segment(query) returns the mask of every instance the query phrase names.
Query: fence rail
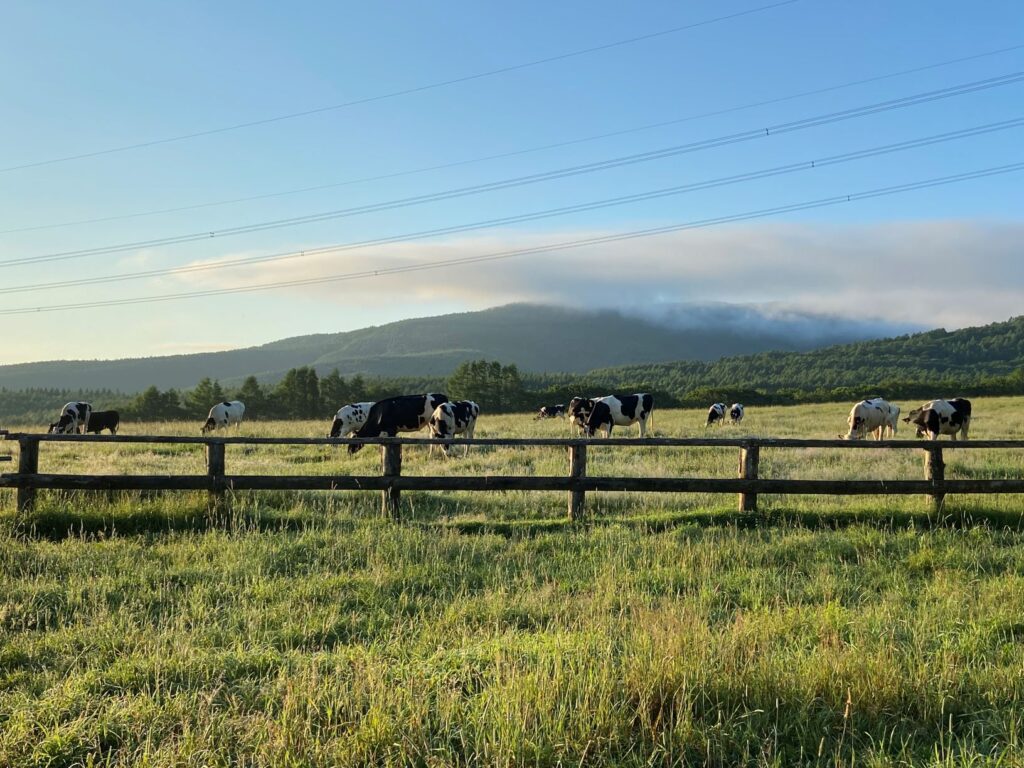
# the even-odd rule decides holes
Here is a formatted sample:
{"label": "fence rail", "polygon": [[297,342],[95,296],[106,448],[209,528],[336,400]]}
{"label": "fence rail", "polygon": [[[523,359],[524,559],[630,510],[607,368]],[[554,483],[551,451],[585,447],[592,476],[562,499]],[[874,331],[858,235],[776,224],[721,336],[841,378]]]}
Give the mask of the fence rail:
{"label": "fence rail", "polygon": [[[0,488],[17,488],[17,509],[22,512],[32,510],[38,490],[120,491],[129,490],[207,491],[211,510],[222,508],[228,491],[380,491],[384,516],[399,519],[401,491],[559,491],[567,493],[567,515],[574,520],[584,517],[587,492],[606,491],[691,493],[737,493],[739,511],[756,512],[758,494],[900,495],[925,494],[937,508],[948,493],[975,494],[1024,493],[1024,478],[946,480],[943,453],[949,449],[1024,449],[1024,441],[921,442],[912,440],[860,441],[746,437],[723,439],[706,438],[588,439],[583,438],[436,440],[409,438],[377,438],[373,439],[60,435],[0,432],[0,439],[19,443],[18,472],[0,474]],[[52,442],[172,444],[205,446],[207,473],[197,475],[92,475],[39,473],[39,445]],[[761,449],[806,449],[810,448],[912,450],[924,452],[924,478],[919,480],[828,480],[760,478],[759,473]],[[504,447],[554,447],[568,450],[568,473],[563,476],[454,476],[448,472],[442,477],[402,475],[403,446],[446,445]],[[380,446],[382,472],[378,475],[239,475],[226,473],[226,447],[231,445]],[[734,478],[676,477],[612,477],[587,475],[588,446],[693,448],[739,448],[738,476]]]}

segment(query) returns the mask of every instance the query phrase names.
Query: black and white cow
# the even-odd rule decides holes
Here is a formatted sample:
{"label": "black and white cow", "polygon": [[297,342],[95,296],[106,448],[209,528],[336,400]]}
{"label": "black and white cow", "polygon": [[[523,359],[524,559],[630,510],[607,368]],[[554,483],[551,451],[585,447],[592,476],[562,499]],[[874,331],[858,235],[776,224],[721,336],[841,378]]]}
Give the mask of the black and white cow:
{"label": "black and white cow", "polygon": [[89,419],[86,432],[99,434],[105,429],[109,430],[111,434],[116,434],[119,427],[119,411],[93,411]]}
{"label": "black and white cow", "polygon": [[864,439],[870,434],[874,436],[876,440],[882,440],[887,434],[894,435],[896,431],[896,423],[900,411],[899,406],[892,404],[880,397],[873,397],[857,403],[852,407],[847,421],[849,429],[847,434],[838,437],[849,440],[857,440]]}
{"label": "black and white cow", "polygon": [[[365,423],[353,434],[354,438],[395,437],[401,432],[415,432],[424,428],[439,405],[449,401],[445,394],[428,393],[424,394],[393,397],[373,403]],[[361,449],[361,445],[353,444],[348,447],[349,453],[354,453]]]}
{"label": "black and white cow", "polygon": [[201,434],[206,434],[220,428],[225,428],[232,425],[240,425],[245,411],[245,404],[235,399],[234,401],[224,401],[213,406],[209,411],[208,418],[201,430]]}
{"label": "black and white cow", "polygon": [[57,422],[50,425],[49,432],[56,434],[73,434],[87,431],[92,411],[92,405],[86,402],[69,402],[63,407]]}
{"label": "black and white cow", "polygon": [[653,395],[645,393],[639,393],[630,395],[613,395],[604,397],[597,400],[584,426],[584,433],[591,438],[599,431],[604,431],[606,437],[610,438],[613,426],[627,426],[637,423],[639,427],[639,437],[646,437],[648,419],[652,419],[653,405]]}
{"label": "black and white cow", "polygon": [[360,402],[345,405],[338,410],[333,420],[328,437],[335,438],[350,436],[364,425],[369,415],[370,410],[374,404],[373,402]]}
{"label": "black and white cow", "polygon": [[550,405],[542,406],[534,420],[559,417],[564,417],[566,414],[566,406],[563,404],[556,404],[554,405]]}
{"label": "black and white cow", "polygon": [[745,414],[745,409],[743,405],[739,403],[733,403],[729,409],[729,420],[731,424],[741,424]]}
{"label": "black and white cow", "polygon": [[917,437],[926,436],[933,441],[941,435],[949,435],[955,440],[958,434],[962,439],[967,440],[972,413],[972,406],[969,400],[962,398],[956,398],[949,400],[932,400],[916,409],[911,410],[903,421],[915,425]]}
{"label": "black and white cow", "polygon": [[723,424],[725,420],[727,408],[726,404],[719,402],[711,405],[708,410],[705,428],[716,423]]}
{"label": "black and white cow", "polygon": [[[473,401],[464,400],[443,403],[436,408],[428,423],[431,439],[448,439],[458,435],[465,435],[465,439],[472,439],[475,429],[475,425],[480,412],[480,407]],[[438,446],[446,456],[449,455],[450,444],[443,444]],[[466,445],[464,455],[468,455],[470,446]],[[432,454],[435,446],[431,445],[430,451]]]}
{"label": "black and white cow", "polygon": [[567,408],[567,412],[572,432],[576,434],[581,434],[587,422],[596,402],[602,398],[593,398],[573,397],[570,402]]}

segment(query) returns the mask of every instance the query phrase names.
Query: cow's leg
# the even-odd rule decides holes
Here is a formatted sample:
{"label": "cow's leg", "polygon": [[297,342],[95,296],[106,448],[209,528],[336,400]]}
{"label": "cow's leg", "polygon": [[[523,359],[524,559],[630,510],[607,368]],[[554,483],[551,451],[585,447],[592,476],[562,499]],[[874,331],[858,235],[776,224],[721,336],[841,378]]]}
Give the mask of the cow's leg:
{"label": "cow's leg", "polygon": [[643,417],[638,420],[639,433],[639,437],[642,438],[646,437],[646,417]]}

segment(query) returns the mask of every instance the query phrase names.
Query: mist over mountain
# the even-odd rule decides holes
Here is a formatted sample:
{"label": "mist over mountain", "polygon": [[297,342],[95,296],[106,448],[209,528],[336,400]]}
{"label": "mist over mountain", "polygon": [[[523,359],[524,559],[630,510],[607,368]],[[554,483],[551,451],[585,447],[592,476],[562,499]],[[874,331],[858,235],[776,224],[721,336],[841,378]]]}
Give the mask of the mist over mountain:
{"label": "mist over mountain", "polygon": [[596,368],[676,361],[712,361],[723,357],[771,351],[804,351],[835,344],[905,333],[915,329],[872,320],[865,321],[793,311],[775,305],[663,304],[627,309],[583,309],[531,304],[512,304],[480,311],[412,319],[347,332],[301,336],[236,350],[156,357],[109,360],[64,360],[0,366],[0,387],[10,389],[37,387],[80,389],[112,389],[124,392],[137,392],[149,386],[187,388],[206,376],[231,384],[253,374],[266,383],[278,380],[290,367],[313,366],[322,374],[336,368],[345,376],[445,376],[463,361],[483,358],[516,364],[522,371],[582,373]]}

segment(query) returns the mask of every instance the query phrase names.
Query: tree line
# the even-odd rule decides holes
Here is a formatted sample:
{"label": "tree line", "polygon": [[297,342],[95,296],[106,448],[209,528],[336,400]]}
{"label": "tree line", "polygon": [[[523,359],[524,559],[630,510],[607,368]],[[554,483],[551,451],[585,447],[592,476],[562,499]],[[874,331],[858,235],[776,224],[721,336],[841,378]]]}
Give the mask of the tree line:
{"label": "tree line", "polygon": [[[21,390],[0,389],[0,426],[8,422],[51,422],[65,401],[86,400],[99,409],[116,409],[127,420],[158,420],[203,419],[213,403],[237,398],[246,404],[246,419],[326,419],[345,403],[378,400],[402,394],[444,391],[450,398],[476,400],[487,414],[532,411],[545,404],[566,403],[576,395],[646,392],[653,394],[659,407],[704,407],[714,402],[741,402],[747,405],[784,405],[821,402],[850,402],[877,395],[896,401],[923,401],[934,397],[1024,395],[1024,365],[1005,373],[976,371],[967,376],[961,371],[939,375],[932,371],[918,378],[884,377],[884,370],[864,371],[861,383],[815,386],[816,374],[812,367],[799,372],[789,370],[788,363],[763,372],[764,386],[751,385],[758,378],[757,363],[774,356],[755,356],[748,361],[754,369],[745,371],[730,383],[687,375],[686,369],[701,363],[661,364],[598,371],[587,374],[521,374],[516,366],[483,360],[464,362],[447,378],[388,378],[342,377],[336,368],[322,377],[311,367],[292,368],[275,385],[262,384],[251,375],[238,387],[227,387],[207,377],[188,390],[150,388],[134,396],[110,390],[80,391],[41,388]],[[804,382],[805,386],[793,386],[791,382]],[[1005,371],[1005,362],[994,367]]]}

